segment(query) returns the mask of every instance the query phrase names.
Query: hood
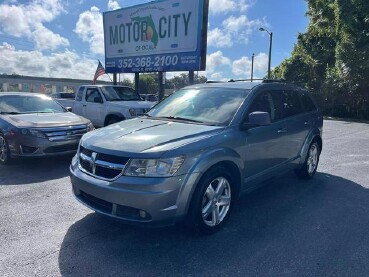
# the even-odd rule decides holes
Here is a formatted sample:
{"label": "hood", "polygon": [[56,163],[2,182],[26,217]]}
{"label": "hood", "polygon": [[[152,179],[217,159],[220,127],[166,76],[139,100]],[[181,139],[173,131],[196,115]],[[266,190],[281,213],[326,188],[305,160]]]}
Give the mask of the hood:
{"label": "hood", "polygon": [[216,135],[222,131],[224,127],[193,124],[179,122],[139,118],[128,120],[96,130],[85,135],[82,140],[83,146],[95,151],[113,154],[119,152],[126,156],[129,153],[135,154],[144,153],[159,153],[178,148],[184,145],[194,142]]}
{"label": "hood", "polygon": [[145,101],[111,101],[110,104],[111,105],[119,107],[124,107],[138,109],[149,109],[156,103]]}
{"label": "hood", "polygon": [[82,124],[86,124],[90,121],[84,118],[69,112],[63,113],[42,113],[28,114],[8,115],[4,117],[8,122],[17,127],[23,127],[21,128],[28,127],[38,128],[47,127],[54,127],[74,125]]}

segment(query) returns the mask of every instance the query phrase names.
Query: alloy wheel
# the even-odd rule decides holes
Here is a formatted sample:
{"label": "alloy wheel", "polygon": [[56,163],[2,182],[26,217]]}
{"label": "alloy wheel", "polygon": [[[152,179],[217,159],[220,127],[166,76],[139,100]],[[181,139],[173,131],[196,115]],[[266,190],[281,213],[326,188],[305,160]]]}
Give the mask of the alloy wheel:
{"label": "alloy wheel", "polygon": [[316,145],[314,144],[313,143],[309,151],[309,155],[307,161],[307,167],[309,175],[312,175],[316,169],[318,162],[318,150]]}
{"label": "alloy wheel", "polygon": [[5,162],[7,158],[7,145],[5,140],[6,139],[1,136],[0,137],[0,160],[1,162]]}
{"label": "alloy wheel", "polygon": [[226,216],[229,211],[231,202],[231,187],[227,179],[223,177],[219,177],[211,181],[205,192],[203,196],[202,205],[202,219],[206,225],[212,227],[216,226],[222,222]]}

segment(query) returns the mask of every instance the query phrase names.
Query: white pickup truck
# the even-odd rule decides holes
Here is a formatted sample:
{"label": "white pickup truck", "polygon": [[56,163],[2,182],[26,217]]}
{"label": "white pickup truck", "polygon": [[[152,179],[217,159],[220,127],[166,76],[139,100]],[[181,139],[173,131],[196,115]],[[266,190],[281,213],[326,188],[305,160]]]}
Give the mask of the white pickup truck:
{"label": "white pickup truck", "polygon": [[60,104],[66,107],[71,107],[73,113],[80,115],[90,120],[95,127],[103,127],[117,122],[144,114],[153,106],[152,102],[142,100],[138,93],[130,87],[113,85],[84,85],[79,88],[74,101],[70,100],[59,101]]}

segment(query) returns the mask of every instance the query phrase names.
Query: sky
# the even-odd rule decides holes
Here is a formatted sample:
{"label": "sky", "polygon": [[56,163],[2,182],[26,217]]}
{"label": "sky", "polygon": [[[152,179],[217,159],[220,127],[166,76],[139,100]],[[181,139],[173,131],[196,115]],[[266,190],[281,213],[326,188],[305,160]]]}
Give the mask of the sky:
{"label": "sky", "polygon": [[[84,79],[88,80],[92,79],[99,60],[104,64],[104,39],[102,17],[103,12],[150,2],[143,0],[33,0],[30,1],[0,0],[0,73],[45,77]],[[210,80],[246,79],[251,77],[251,56],[255,53],[254,66],[254,78],[263,77],[267,74],[269,43],[269,33],[259,31],[260,26],[273,33],[272,57],[271,62],[272,68],[280,64],[284,59],[289,57],[294,45],[297,41],[298,34],[306,30],[308,23],[308,19],[305,15],[307,8],[307,3],[303,0],[210,0],[209,11],[207,61],[206,71],[198,73],[206,76]],[[120,78],[126,78],[133,79],[133,74],[122,74]],[[172,72],[167,74],[168,79],[179,72]],[[99,78],[103,80],[110,80],[106,75]]]}

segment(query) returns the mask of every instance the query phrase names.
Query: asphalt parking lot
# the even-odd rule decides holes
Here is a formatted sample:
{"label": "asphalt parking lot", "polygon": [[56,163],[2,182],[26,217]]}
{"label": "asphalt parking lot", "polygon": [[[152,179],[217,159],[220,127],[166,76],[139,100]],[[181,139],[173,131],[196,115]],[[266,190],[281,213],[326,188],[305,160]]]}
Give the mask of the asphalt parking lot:
{"label": "asphalt parking lot", "polygon": [[65,157],[21,161],[11,166],[0,166],[0,276],[221,276],[369,276],[369,124],[338,121],[324,121],[323,151],[317,174],[313,180],[301,181],[292,174],[270,182],[263,187],[249,194],[242,196],[226,228],[212,236],[204,237],[194,237],[183,231],[181,227],[173,227],[157,229],[144,229],[125,225],[98,215],[78,203],[72,195],[68,172],[71,156]]}

